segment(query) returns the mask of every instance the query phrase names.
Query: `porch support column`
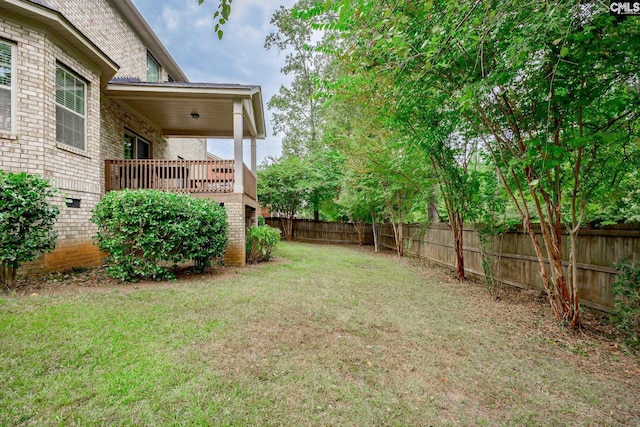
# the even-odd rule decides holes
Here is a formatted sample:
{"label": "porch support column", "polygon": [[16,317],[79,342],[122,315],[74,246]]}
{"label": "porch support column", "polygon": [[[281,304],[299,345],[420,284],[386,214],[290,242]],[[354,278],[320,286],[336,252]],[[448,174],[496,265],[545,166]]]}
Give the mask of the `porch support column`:
{"label": "porch support column", "polygon": [[225,202],[225,208],[227,212],[228,224],[228,238],[227,249],[224,258],[225,265],[230,266],[241,266],[245,265],[246,248],[246,208],[244,202],[244,181],[243,154],[243,109],[241,101],[235,101],[233,108],[233,126],[234,148],[234,177],[235,181],[234,190],[234,200],[229,202]]}
{"label": "porch support column", "polygon": [[244,182],[243,159],[243,107],[241,101],[235,101],[233,107],[233,119],[234,153],[234,176],[235,182],[234,189],[234,193],[244,194]]}
{"label": "porch support column", "polygon": [[251,170],[255,176],[257,173],[257,166],[256,145],[256,138],[252,136],[251,141]]}

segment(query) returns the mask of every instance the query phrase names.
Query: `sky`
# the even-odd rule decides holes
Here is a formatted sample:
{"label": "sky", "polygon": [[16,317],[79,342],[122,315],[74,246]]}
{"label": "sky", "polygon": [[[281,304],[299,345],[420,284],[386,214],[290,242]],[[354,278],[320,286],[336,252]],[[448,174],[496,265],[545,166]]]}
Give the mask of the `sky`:
{"label": "sky", "polygon": [[[198,0],[131,0],[191,82],[230,83],[261,86],[266,117],[267,139],[257,141],[257,161],[259,165],[268,156],[278,157],[281,153],[281,137],[272,135],[271,112],[267,110],[267,103],[283,84],[288,85],[292,79],[279,71],[284,65],[285,53],[274,50],[267,51],[264,47],[265,36],[277,29],[269,23],[273,12],[281,6],[292,7],[296,0],[236,0],[232,2],[230,20],[223,26],[224,36],[220,41],[214,31],[215,22],[213,16],[218,5],[218,0],[206,0],[202,5],[198,5]],[[233,159],[233,140],[208,140],[208,151],[225,159]],[[244,142],[245,163],[249,163],[249,141]]]}

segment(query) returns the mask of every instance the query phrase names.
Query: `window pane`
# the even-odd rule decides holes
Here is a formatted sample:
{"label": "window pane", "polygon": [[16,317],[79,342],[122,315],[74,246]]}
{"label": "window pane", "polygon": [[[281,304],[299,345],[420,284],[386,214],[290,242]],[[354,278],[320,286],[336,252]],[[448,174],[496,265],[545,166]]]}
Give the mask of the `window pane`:
{"label": "window pane", "polygon": [[132,136],[125,134],[124,139],[124,159],[133,159],[134,157],[133,149],[134,139]]}
{"label": "window pane", "polygon": [[141,159],[146,159],[150,158],[149,153],[149,144],[146,142],[142,140],[138,139],[137,142],[137,154],[136,158]]}
{"label": "window pane", "polygon": [[85,103],[85,86],[83,82],[76,78],[75,81],[75,104],[74,109],[79,115],[84,115]]}
{"label": "window pane", "polygon": [[0,129],[4,130],[11,131],[11,91],[0,87]]}
{"label": "window pane", "polygon": [[11,56],[12,52],[12,46],[2,43],[0,43],[0,85],[11,86],[11,70],[12,60]]}
{"label": "window pane", "polygon": [[147,82],[159,82],[160,72],[160,66],[159,64],[152,55],[148,53],[147,56]]}
{"label": "window pane", "polygon": [[65,71],[60,68],[56,68],[56,103],[64,105],[64,101],[65,93],[64,89],[65,85]]}
{"label": "window pane", "polygon": [[64,89],[65,93],[64,100],[64,106],[74,111],[74,95],[73,91],[75,82],[75,79],[69,73],[65,73],[65,85]]}
{"label": "window pane", "polygon": [[13,45],[1,42],[0,43],[0,130],[12,132],[12,61]]}
{"label": "window pane", "polygon": [[85,140],[85,86],[84,82],[62,67],[57,67],[56,72],[56,114],[56,140],[76,148],[84,150],[85,146],[84,140]]}
{"label": "window pane", "polygon": [[69,72],[59,67],[56,71],[56,102],[81,115],[84,115],[85,105],[85,84]]}
{"label": "window pane", "polygon": [[84,149],[84,118],[72,114],[73,126],[73,137],[71,145],[76,148]]}

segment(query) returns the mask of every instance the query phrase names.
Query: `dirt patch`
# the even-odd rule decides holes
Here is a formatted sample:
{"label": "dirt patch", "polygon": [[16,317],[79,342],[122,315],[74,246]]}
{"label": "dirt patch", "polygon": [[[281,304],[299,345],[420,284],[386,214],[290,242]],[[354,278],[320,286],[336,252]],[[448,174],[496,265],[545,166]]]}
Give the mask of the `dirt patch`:
{"label": "dirt patch", "polygon": [[615,377],[620,381],[635,387],[640,386],[640,353],[624,345],[624,340],[610,320],[609,313],[581,305],[580,326],[575,330],[559,325],[554,316],[545,292],[537,290],[524,289],[502,284],[491,293],[482,279],[469,279],[462,282],[456,279],[452,270],[436,264],[414,259],[397,259],[412,268],[438,275],[440,279],[451,287],[452,292],[472,298],[477,303],[469,308],[470,317],[493,319],[501,317],[514,326],[513,333],[520,335],[527,340],[549,343],[559,350],[553,357],[569,360],[582,370],[598,375],[607,375]]}
{"label": "dirt patch", "polygon": [[[236,274],[238,270],[249,271],[260,268],[268,263],[246,265],[242,268],[234,267],[217,266],[204,273],[198,273],[192,265],[179,266],[174,272],[176,279],[171,281],[165,280],[157,281],[147,280],[136,282],[123,282],[109,276],[104,265],[99,267],[86,269],[78,269],[64,273],[58,272],[40,277],[18,279],[14,290],[10,291],[21,296],[30,296],[79,293],[84,292],[99,292],[117,289],[118,291],[127,292],[143,289],[161,288],[191,281],[216,280]],[[273,258],[268,264],[277,264],[289,262],[281,258]],[[6,291],[0,290],[0,294]]]}

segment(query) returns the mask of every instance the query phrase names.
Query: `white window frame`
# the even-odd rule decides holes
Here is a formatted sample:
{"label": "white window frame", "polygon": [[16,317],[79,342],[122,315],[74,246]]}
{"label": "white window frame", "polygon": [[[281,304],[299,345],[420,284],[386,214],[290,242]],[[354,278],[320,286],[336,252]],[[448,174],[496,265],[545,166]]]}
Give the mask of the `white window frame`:
{"label": "white window frame", "polygon": [[11,49],[11,62],[10,66],[11,80],[11,86],[1,86],[2,88],[10,90],[10,103],[11,113],[10,118],[11,124],[9,129],[0,128],[0,133],[5,133],[16,134],[17,102],[17,75],[16,62],[17,47],[16,43],[0,38],[0,43],[1,43],[7,46]]}
{"label": "white window frame", "polygon": [[[87,133],[88,99],[88,82],[77,73],[70,68],[61,63],[57,62],[55,71],[57,76],[58,69],[61,69],[75,78],[83,84],[83,108],[84,114],[80,114],[73,110],[57,102],[56,95],[54,97],[56,108],[59,107],[76,115],[83,118],[83,148],[76,147],[64,141],[58,140],[56,135],[56,142],[65,148],[69,148],[73,150],[77,150],[81,152],[86,152],[87,148]],[[56,113],[56,130],[58,122],[57,111]],[[56,92],[57,90],[57,77],[56,79]]]}

